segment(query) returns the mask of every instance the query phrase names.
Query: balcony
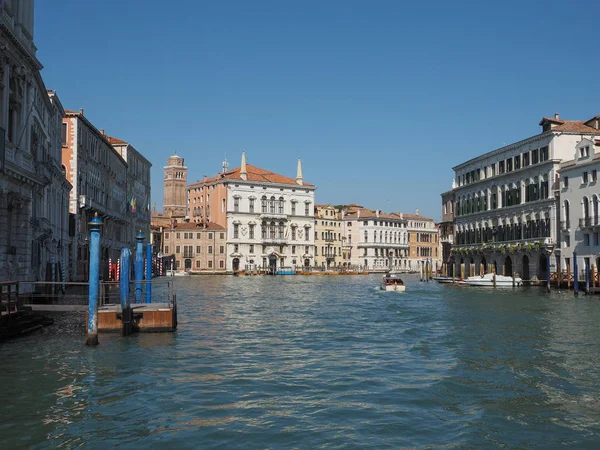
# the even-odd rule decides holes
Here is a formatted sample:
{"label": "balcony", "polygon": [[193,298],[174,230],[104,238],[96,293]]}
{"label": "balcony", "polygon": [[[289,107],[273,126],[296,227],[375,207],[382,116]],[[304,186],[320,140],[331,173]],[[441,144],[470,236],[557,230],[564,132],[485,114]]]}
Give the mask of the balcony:
{"label": "balcony", "polygon": [[[361,242],[356,245],[360,248],[375,248],[373,247],[380,248],[389,248],[408,249],[410,244],[406,243],[392,243],[370,242]],[[436,245],[433,243],[419,243],[425,245],[432,245],[430,246]]]}
{"label": "balcony", "polygon": [[287,244],[287,240],[283,238],[267,237],[265,237],[261,239],[261,243],[263,244],[272,245],[285,245]]}
{"label": "balcony", "polygon": [[183,258],[194,258],[194,252],[184,252],[183,254]]}
{"label": "balcony", "polygon": [[334,242],[337,240],[333,237],[325,237],[323,240],[326,242]]}
{"label": "balcony", "polygon": [[264,212],[259,216],[260,220],[265,220],[286,221],[288,220],[288,216],[286,214],[272,213]]}
{"label": "balcony", "polygon": [[579,227],[582,228],[593,228],[599,226],[600,226],[600,222],[598,218],[599,217],[586,217],[584,218],[580,218],[579,221]]}

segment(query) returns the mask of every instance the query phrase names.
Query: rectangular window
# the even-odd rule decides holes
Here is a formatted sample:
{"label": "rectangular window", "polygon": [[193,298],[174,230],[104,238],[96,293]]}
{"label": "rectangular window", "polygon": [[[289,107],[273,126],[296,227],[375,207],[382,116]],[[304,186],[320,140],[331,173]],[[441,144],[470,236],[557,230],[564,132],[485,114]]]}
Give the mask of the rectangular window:
{"label": "rectangular window", "polygon": [[210,259],[208,262],[208,268],[212,268],[212,262]]}
{"label": "rectangular window", "polygon": [[592,182],[596,182],[597,180],[597,170],[593,169],[595,170],[592,170],[591,180]]}
{"label": "rectangular window", "polygon": [[254,244],[250,244],[249,247],[249,253],[252,254],[254,253]]}
{"label": "rectangular window", "polygon": [[564,188],[568,188],[568,178],[569,177],[565,176],[563,178],[563,186]]}
{"label": "rectangular window", "polygon": [[208,239],[213,239],[213,233],[208,233]]}
{"label": "rectangular window", "polygon": [[234,224],[233,229],[233,238],[235,239],[239,238],[239,224]]}
{"label": "rectangular window", "polygon": [[520,166],[521,160],[520,156],[515,156],[514,159],[514,169],[516,170],[520,169]]}
{"label": "rectangular window", "polygon": [[296,202],[294,201],[292,201],[291,206],[291,215],[295,215],[296,213]]}
{"label": "rectangular window", "polygon": [[584,173],[583,171],[582,182],[583,183],[588,183],[588,173],[586,170]]}
{"label": "rectangular window", "polygon": [[597,246],[600,244],[600,234],[598,233],[594,233],[594,245]]}
{"label": "rectangular window", "polygon": [[523,153],[523,167],[528,167],[530,164],[530,157],[529,152],[525,152],[527,153]]}
{"label": "rectangular window", "polygon": [[540,160],[541,162],[546,161],[549,159],[549,155],[548,146],[547,146],[540,148]]}
{"label": "rectangular window", "polygon": [[255,225],[249,225],[249,239],[254,239],[254,233]]}
{"label": "rectangular window", "polygon": [[249,211],[250,213],[254,213],[254,199],[249,199]]}
{"label": "rectangular window", "polygon": [[208,247],[208,254],[213,254],[213,247],[214,246],[210,245]]}
{"label": "rectangular window", "polygon": [[590,242],[590,238],[589,234],[585,233],[587,234],[584,234],[584,244],[585,246],[589,246]]}
{"label": "rectangular window", "polygon": [[305,240],[308,241],[310,240],[310,233],[308,228],[305,228]]}
{"label": "rectangular window", "polygon": [[235,197],[234,200],[234,212],[239,212],[239,197]]}
{"label": "rectangular window", "polygon": [[291,240],[296,240],[296,227],[292,227],[291,234]]}
{"label": "rectangular window", "polygon": [[176,238],[179,239],[181,238],[181,233],[177,232],[179,233],[176,233]]}
{"label": "rectangular window", "polygon": [[219,266],[221,269],[224,268],[224,262],[222,259],[219,263]]}
{"label": "rectangular window", "polygon": [[196,235],[196,239],[199,239],[197,240],[201,239],[201,233],[197,233]]}
{"label": "rectangular window", "polygon": [[168,254],[169,252],[169,246],[165,246],[165,253]]}
{"label": "rectangular window", "polygon": [[176,246],[176,250],[175,253],[178,254],[180,253],[180,246]]}
{"label": "rectangular window", "polygon": [[506,160],[506,170],[507,172],[511,172],[513,169],[512,164],[513,160],[510,158]]}
{"label": "rectangular window", "polygon": [[531,151],[531,162],[532,164],[536,164],[539,162],[538,155],[538,150],[536,149]]}
{"label": "rectangular window", "polygon": [[498,170],[499,174],[503,174],[505,171],[505,163],[504,161],[500,161],[498,164],[499,168]]}
{"label": "rectangular window", "polygon": [[219,254],[223,254],[225,253],[224,250],[224,246],[220,246],[219,249]]}
{"label": "rectangular window", "polygon": [[196,252],[198,255],[201,254],[201,246],[196,246]]}
{"label": "rectangular window", "polygon": [[67,129],[67,123],[62,123],[62,145],[63,147],[67,147],[68,145],[68,141],[67,136],[68,138]]}
{"label": "rectangular window", "polygon": [[307,202],[305,204],[305,216],[309,216],[310,214],[310,204],[311,203]]}
{"label": "rectangular window", "polygon": [[224,233],[220,233],[220,239],[223,240],[225,238]]}
{"label": "rectangular window", "polygon": [[494,164],[491,165],[491,170],[492,176],[495,176],[496,174],[496,165]]}
{"label": "rectangular window", "polygon": [[295,255],[296,253],[296,246],[292,246],[291,249],[291,254]]}
{"label": "rectangular window", "polygon": [[200,269],[200,264],[201,264],[200,260],[196,260],[196,268],[199,269]]}

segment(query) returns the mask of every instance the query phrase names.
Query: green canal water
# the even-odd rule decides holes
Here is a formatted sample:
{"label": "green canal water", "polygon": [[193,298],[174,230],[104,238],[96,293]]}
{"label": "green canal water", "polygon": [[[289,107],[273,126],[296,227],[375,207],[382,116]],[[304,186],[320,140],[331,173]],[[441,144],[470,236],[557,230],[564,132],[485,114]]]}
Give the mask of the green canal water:
{"label": "green canal water", "polygon": [[115,334],[101,334],[99,348],[85,347],[83,317],[75,314],[57,316],[56,324],[36,334],[0,344],[0,449],[23,448],[207,448],[242,449],[389,448],[600,448],[600,298],[533,289],[495,290],[422,283],[408,276],[406,293],[377,291],[379,276],[312,276],[248,277],[204,276],[176,279],[180,329],[175,333],[135,335],[125,338]]}

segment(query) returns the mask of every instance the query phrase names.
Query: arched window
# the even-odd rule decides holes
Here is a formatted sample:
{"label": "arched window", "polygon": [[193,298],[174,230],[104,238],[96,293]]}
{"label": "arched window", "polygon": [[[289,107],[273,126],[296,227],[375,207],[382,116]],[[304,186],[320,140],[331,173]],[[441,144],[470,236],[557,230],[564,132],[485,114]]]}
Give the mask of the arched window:
{"label": "arched window", "polygon": [[269,213],[274,214],[275,212],[275,198],[273,195],[270,199],[269,206]]}
{"label": "arched window", "polygon": [[280,214],[284,214],[284,198],[282,197],[279,198],[278,207],[278,213]]}
{"label": "arched window", "polygon": [[267,200],[266,196],[263,196],[261,199],[261,212],[263,213],[267,213]]}
{"label": "arched window", "polygon": [[275,239],[276,237],[276,227],[275,222],[271,222],[270,224],[269,231],[269,236],[271,239]]}
{"label": "arched window", "polygon": [[283,222],[279,222],[278,231],[278,238],[280,239],[284,239],[284,226]]}

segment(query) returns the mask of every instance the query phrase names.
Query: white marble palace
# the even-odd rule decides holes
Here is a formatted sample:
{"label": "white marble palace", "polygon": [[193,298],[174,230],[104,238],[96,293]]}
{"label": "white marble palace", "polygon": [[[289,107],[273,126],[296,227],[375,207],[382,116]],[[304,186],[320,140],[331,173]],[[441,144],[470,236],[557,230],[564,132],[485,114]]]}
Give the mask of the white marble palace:
{"label": "white marble palace", "polygon": [[[497,273],[509,275],[516,272],[524,279],[545,279],[548,271],[546,254],[554,250],[559,240],[559,212],[557,205],[559,194],[559,184],[558,171],[561,161],[573,159],[574,150],[583,139],[592,140],[600,135],[600,126],[596,117],[587,121],[563,120],[558,114],[550,118],[543,118],[539,124],[542,128],[540,133],[525,139],[479,156],[454,167],[455,179],[453,190],[455,201],[455,244],[452,251],[454,259],[454,273],[460,276],[460,266],[465,263],[467,275],[471,272],[490,271],[492,264]],[[553,257],[551,267],[556,264]]]}
{"label": "white marble palace", "polygon": [[274,173],[246,163],[246,154],[242,153],[241,166],[229,171],[225,164],[222,172],[216,176],[188,185],[188,208],[190,221],[201,223],[215,223],[227,229],[227,254],[226,271],[231,272],[260,268],[273,271],[298,266],[308,267],[314,264],[315,247],[314,234],[314,204],[316,186],[304,182],[301,161],[298,160],[296,179]]}

